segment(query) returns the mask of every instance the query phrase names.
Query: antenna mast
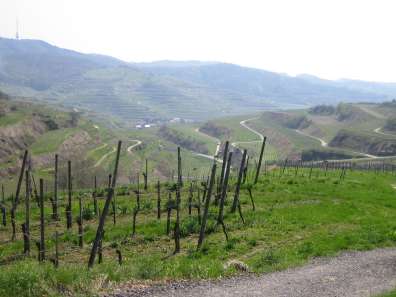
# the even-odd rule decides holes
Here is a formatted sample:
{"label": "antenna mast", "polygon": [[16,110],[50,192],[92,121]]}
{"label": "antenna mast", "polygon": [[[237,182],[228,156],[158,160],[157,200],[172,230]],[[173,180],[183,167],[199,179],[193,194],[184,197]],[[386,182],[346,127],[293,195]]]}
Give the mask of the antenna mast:
{"label": "antenna mast", "polygon": [[19,40],[19,22],[17,17],[16,22],[16,40]]}

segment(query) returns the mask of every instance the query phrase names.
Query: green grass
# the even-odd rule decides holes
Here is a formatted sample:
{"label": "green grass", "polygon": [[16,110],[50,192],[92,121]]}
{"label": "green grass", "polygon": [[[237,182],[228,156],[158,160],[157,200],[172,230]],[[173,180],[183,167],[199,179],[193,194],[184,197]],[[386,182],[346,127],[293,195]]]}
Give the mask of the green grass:
{"label": "green grass", "polygon": [[32,145],[30,149],[33,154],[39,154],[48,153],[56,151],[61,144],[69,137],[79,130],[75,128],[65,128],[62,129],[50,131],[40,136]]}
{"label": "green grass", "polygon": [[15,111],[17,112],[12,112],[0,117],[0,126],[6,126],[15,124],[27,118],[25,113],[20,111]]}
{"label": "green grass", "polygon": [[[33,249],[31,258],[7,262],[12,256],[21,252],[22,246],[20,233],[17,241],[0,245],[0,260],[5,262],[0,273],[0,296],[10,296],[17,292],[19,296],[57,296],[69,294],[75,296],[90,296],[105,288],[108,281],[116,283],[131,279],[136,282],[147,280],[213,278],[234,275],[237,271],[224,269],[224,264],[231,259],[237,259],[246,263],[253,272],[259,273],[275,271],[302,264],[315,257],[335,255],[343,250],[363,250],[396,245],[396,224],[393,219],[396,215],[395,190],[390,186],[396,183],[396,176],[355,171],[348,172],[345,180],[339,181],[340,172],[329,171],[325,177],[323,172],[315,170],[311,181],[307,176],[307,171],[302,170],[296,177],[293,169],[289,169],[281,178],[277,170],[269,172],[253,189],[256,211],[252,209],[245,185],[241,191],[241,203],[245,220],[243,225],[238,215],[229,213],[230,201],[234,195],[229,193],[225,221],[230,238],[227,243],[220,229],[215,227],[216,207],[211,206],[207,228],[207,237],[201,251],[196,251],[197,235],[199,228],[195,209],[191,218],[187,213],[188,183],[183,190],[181,222],[182,238],[182,253],[169,257],[173,250],[173,239],[165,234],[165,211],[160,221],[155,216],[156,195],[155,190],[151,185],[148,194],[143,193],[141,199],[142,210],[139,214],[135,238],[131,238],[132,210],[137,203],[133,192],[126,196],[117,195],[117,225],[113,224],[110,216],[106,223],[104,263],[89,271],[86,266],[91,241],[94,237],[97,223],[96,219],[85,221],[84,249],[77,248],[76,222],[71,230],[60,237],[61,262],[59,269],[54,269],[50,263],[38,264],[35,259],[37,251]],[[64,204],[66,197],[61,194],[61,222],[50,222],[50,203],[46,203],[47,256],[51,257],[54,252],[53,231],[65,231]],[[10,235],[10,226],[0,228],[0,243],[6,241]],[[122,250],[124,262],[120,267],[116,261],[115,246]],[[84,208],[92,210],[92,199],[88,191],[83,200]],[[36,204],[32,203],[32,225],[37,225],[38,211]],[[22,205],[17,214],[18,227],[24,218]],[[76,198],[73,198],[74,219],[78,211]],[[32,232],[33,239],[38,239],[39,230],[35,227]],[[163,208],[168,195],[163,192]],[[99,203],[103,207],[103,198]]]}
{"label": "green grass", "polygon": [[[229,128],[231,130],[231,134],[229,139],[222,138],[223,141],[228,140],[231,142],[242,141],[249,141],[260,140],[258,136],[240,125],[241,121],[257,117],[257,115],[247,115],[243,116],[240,116],[226,117],[213,120],[211,121],[220,126],[221,126]],[[253,121],[248,121],[247,124],[251,123]]]}
{"label": "green grass", "polygon": [[216,139],[213,138],[202,133],[197,132],[196,129],[200,127],[199,126],[188,124],[179,124],[175,125],[171,125],[170,127],[178,131],[179,131],[185,135],[189,136],[197,140],[197,141],[205,143],[209,151],[209,154],[214,154],[214,153],[216,149],[217,143]]}
{"label": "green grass", "polygon": [[377,297],[396,297],[396,290],[385,294],[383,294]]}

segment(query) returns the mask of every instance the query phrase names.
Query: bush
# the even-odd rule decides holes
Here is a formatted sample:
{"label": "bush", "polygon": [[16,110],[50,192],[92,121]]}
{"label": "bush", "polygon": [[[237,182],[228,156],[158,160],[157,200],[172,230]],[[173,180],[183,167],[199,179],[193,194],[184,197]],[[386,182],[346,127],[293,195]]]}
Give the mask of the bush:
{"label": "bush", "polygon": [[286,121],[285,126],[291,129],[303,129],[308,127],[309,125],[310,127],[311,121],[305,116],[296,116],[298,117],[293,117]]}
{"label": "bush", "polygon": [[174,129],[170,128],[166,126],[162,126],[158,131],[158,135],[162,137],[168,141],[172,142],[182,147],[187,149],[205,154],[209,154],[208,148],[207,148],[205,143],[201,141],[199,141],[190,136],[188,136]]}
{"label": "bush", "polygon": [[391,131],[396,131],[396,117],[391,117],[393,118],[389,118],[386,123],[384,127],[386,130]]}
{"label": "bush", "polygon": [[218,125],[218,124],[211,122],[206,122],[200,129],[201,131],[209,135],[213,136],[217,138],[223,138],[221,137],[228,138],[229,138],[232,131],[232,130],[226,127]]}
{"label": "bush", "polygon": [[317,115],[332,115],[336,112],[336,108],[334,106],[328,105],[319,105],[312,107],[309,111],[309,113]]}
{"label": "bush", "polygon": [[89,208],[84,208],[82,212],[83,219],[85,220],[89,220],[93,219],[95,215],[93,211],[88,207]]}
{"label": "bush", "polygon": [[344,103],[339,103],[336,109],[337,119],[340,121],[344,121],[352,118],[354,113],[353,111],[353,107],[351,105]]}
{"label": "bush", "polygon": [[180,233],[181,233],[181,237],[186,237],[191,234],[198,233],[199,233],[200,229],[200,226],[198,222],[198,220],[195,216],[193,217],[189,217],[181,222]]}

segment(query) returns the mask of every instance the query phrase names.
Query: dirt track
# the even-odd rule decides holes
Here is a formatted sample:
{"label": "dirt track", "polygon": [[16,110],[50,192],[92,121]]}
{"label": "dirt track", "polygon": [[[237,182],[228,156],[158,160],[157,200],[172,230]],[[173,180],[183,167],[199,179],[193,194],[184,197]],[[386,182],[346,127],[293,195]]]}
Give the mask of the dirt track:
{"label": "dirt track", "polygon": [[241,297],[256,297],[260,296],[271,297],[361,297],[375,296],[396,287],[396,249],[381,249],[365,252],[354,252],[346,253],[334,258],[318,259],[310,264],[299,268],[259,276],[251,275],[237,277],[215,281],[183,283],[176,283],[167,285],[136,289],[121,288],[111,296],[124,297],[146,296],[161,297]]}

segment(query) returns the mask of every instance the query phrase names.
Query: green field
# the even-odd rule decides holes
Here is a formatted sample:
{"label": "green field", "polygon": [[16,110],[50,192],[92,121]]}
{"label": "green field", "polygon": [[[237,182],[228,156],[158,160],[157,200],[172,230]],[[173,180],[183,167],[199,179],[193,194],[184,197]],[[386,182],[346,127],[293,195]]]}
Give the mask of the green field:
{"label": "green field", "polygon": [[[132,211],[136,205],[136,197],[131,190],[128,195],[118,194],[116,198],[116,207],[117,224],[113,225],[111,213],[106,221],[104,245],[104,262],[90,271],[86,267],[91,242],[95,233],[97,221],[92,215],[93,205],[90,190],[80,192],[76,190],[73,195],[73,217],[77,217],[78,209],[77,196],[82,195],[85,218],[84,224],[84,248],[78,248],[77,227],[75,222],[72,230],[65,232],[65,220],[64,215],[65,195],[61,195],[61,220],[53,223],[50,218],[51,211],[49,201],[46,202],[46,211],[47,257],[54,256],[54,241],[52,236],[55,230],[64,233],[60,238],[60,267],[56,270],[49,261],[39,265],[36,259],[37,251],[33,245],[31,257],[15,259],[15,254],[20,254],[23,248],[20,232],[16,242],[7,242],[10,236],[10,226],[0,228],[0,257],[4,265],[0,273],[0,296],[9,296],[13,294],[20,296],[60,296],[67,293],[76,296],[94,295],[109,286],[108,281],[116,283],[132,279],[136,283],[147,280],[213,278],[234,275],[238,271],[223,268],[226,261],[236,259],[248,264],[250,270],[257,273],[268,272],[303,264],[313,257],[334,255],[343,250],[364,250],[380,247],[396,245],[396,224],[393,219],[396,214],[395,190],[391,186],[396,183],[395,175],[370,172],[348,171],[345,179],[340,181],[340,171],[325,172],[315,169],[310,180],[307,171],[301,170],[296,177],[294,170],[290,168],[281,178],[278,170],[271,171],[252,188],[256,211],[252,207],[245,185],[241,191],[241,203],[245,224],[241,220],[238,214],[229,213],[235,180],[233,179],[227,201],[225,221],[229,236],[227,243],[220,228],[215,227],[217,207],[212,205],[210,209],[206,240],[202,249],[196,252],[197,234],[199,226],[195,209],[190,217],[187,212],[188,182],[182,192],[181,234],[181,253],[170,257],[173,251],[173,238],[165,234],[166,222],[165,208],[167,196],[166,185],[162,183],[162,220],[156,220],[156,190],[151,185],[147,193],[143,191],[141,198],[141,210],[137,217],[136,235],[132,238]],[[38,207],[32,202],[32,226],[38,226]],[[119,267],[115,249],[121,249],[124,263]],[[25,219],[22,204],[17,215],[18,223]],[[33,227],[32,240],[39,239],[38,227]],[[195,191],[194,202],[198,198]],[[103,197],[99,203],[103,207]],[[175,217],[172,213],[172,225]]]}

